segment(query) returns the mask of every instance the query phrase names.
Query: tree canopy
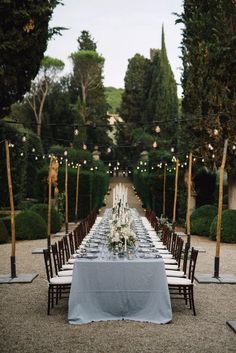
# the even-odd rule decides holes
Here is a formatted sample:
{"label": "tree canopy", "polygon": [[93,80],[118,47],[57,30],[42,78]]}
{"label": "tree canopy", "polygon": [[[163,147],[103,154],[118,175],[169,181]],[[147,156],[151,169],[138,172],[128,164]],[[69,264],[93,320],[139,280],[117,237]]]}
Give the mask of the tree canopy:
{"label": "tree canopy", "polygon": [[0,29],[0,117],[5,116],[11,104],[22,99],[24,94],[29,90],[32,79],[37,75],[40,65],[42,59],[47,46],[47,41],[54,32],[54,29],[50,30],[48,25],[54,9],[62,1],[58,0],[43,0],[37,3],[30,0],[17,1],[12,0],[1,2],[0,7],[0,16],[1,20]]}
{"label": "tree canopy", "polygon": [[[235,58],[236,46],[235,34],[236,32],[236,6],[233,1],[217,0],[209,0],[202,2],[194,0],[186,0],[184,3],[184,11],[176,22],[184,23],[182,46],[182,52],[184,69],[182,79],[182,83],[184,96],[183,101],[183,111],[187,122],[183,131],[186,140],[188,138],[188,149],[192,148],[201,155],[211,159],[213,163],[220,164],[223,147],[223,142],[227,135],[231,143],[236,142],[235,138],[236,124],[236,62]],[[234,152],[230,147],[227,160],[227,167],[228,171],[236,168]]]}

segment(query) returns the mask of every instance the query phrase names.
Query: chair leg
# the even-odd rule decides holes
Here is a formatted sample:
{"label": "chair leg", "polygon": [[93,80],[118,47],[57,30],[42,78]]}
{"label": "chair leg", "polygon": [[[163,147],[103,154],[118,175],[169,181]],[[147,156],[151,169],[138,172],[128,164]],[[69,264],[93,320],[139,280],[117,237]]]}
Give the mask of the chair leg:
{"label": "chair leg", "polygon": [[194,316],[196,316],[196,312],[195,307],[194,300],[193,287],[190,288],[190,292],[192,307]]}
{"label": "chair leg", "polygon": [[51,300],[51,290],[49,285],[48,290],[48,303],[47,314],[50,315]]}
{"label": "chair leg", "polygon": [[185,301],[186,306],[188,303],[188,292],[186,291],[186,287],[183,287],[183,293]]}

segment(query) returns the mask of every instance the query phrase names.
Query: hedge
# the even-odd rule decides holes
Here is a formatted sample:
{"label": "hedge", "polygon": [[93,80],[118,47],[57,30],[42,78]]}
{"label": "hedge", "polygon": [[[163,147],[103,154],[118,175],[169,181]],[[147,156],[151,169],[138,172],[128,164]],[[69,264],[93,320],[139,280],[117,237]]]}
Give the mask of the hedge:
{"label": "hedge", "polygon": [[209,236],[210,232],[210,227],[213,220],[217,214],[217,207],[216,207],[212,205],[205,205],[198,208],[194,211],[193,212],[190,218],[191,226],[191,234],[204,235]]}
{"label": "hedge", "polygon": [[[56,209],[52,207],[51,210],[51,233],[56,233],[60,231],[62,224],[62,219],[59,213]],[[46,204],[34,204],[30,209],[30,211],[36,212],[38,214],[43,218],[47,225],[48,221],[48,205]]]}
{"label": "hedge", "polygon": [[[236,243],[236,210],[224,210],[222,214],[221,236],[221,242],[232,243]],[[216,216],[213,221],[210,228],[210,238],[213,240],[217,239],[216,238],[216,237],[217,216]]]}
{"label": "hedge", "polygon": [[9,240],[9,235],[6,227],[5,224],[2,220],[1,218],[0,220],[0,244],[3,243],[7,243]]}
{"label": "hedge", "polygon": [[[157,216],[161,216],[163,209],[163,170],[159,170],[155,173],[141,172],[134,169],[133,176],[133,180],[135,188],[143,203],[143,208],[150,208],[154,210]],[[175,180],[175,174],[168,172],[166,179],[166,216],[170,219],[172,219],[173,213],[174,186]],[[179,186],[177,204],[177,215],[180,219],[185,216],[186,204],[186,197],[183,182],[179,181]],[[183,174],[180,170],[179,180],[183,180]]]}
{"label": "hedge", "polygon": [[[104,201],[104,197],[106,192],[108,188],[109,177],[107,173],[96,171],[90,171],[81,169],[80,173],[79,184],[79,218],[81,219],[86,217],[92,209],[96,207],[98,208],[102,206]],[[77,169],[68,167],[68,199],[69,217],[69,221],[75,221],[75,207],[76,189],[76,185]],[[38,200],[43,203],[47,203],[48,191],[47,181],[48,175],[48,168],[42,168],[37,175],[37,183],[36,192]],[[65,171],[63,167],[59,167],[58,180],[58,186],[60,195],[64,193],[65,185]]]}
{"label": "hedge", "polygon": [[16,239],[19,240],[39,239],[48,237],[47,236],[47,227],[46,223],[42,217],[38,214],[32,211],[24,211],[20,213],[15,217],[15,223]]}

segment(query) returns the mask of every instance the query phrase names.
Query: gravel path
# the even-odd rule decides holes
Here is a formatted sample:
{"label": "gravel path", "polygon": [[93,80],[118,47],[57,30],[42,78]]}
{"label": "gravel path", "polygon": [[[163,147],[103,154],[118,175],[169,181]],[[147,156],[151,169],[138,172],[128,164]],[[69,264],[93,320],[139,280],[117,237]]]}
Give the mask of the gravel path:
{"label": "gravel path", "polygon": [[[100,322],[76,326],[68,325],[67,320],[67,300],[61,300],[58,306],[52,310],[51,316],[47,316],[47,285],[43,260],[43,256],[39,254],[33,255],[31,249],[46,246],[46,240],[38,240],[34,241],[19,241],[16,246],[17,274],[38,272],[38,277],[30,284],[0,284],[0,353],[7,353],[119,353],[206,353],[229,353],[236,352],[236,336],[226,324],[227,320],[236,320],[236,285],[202,284],[197,284],[195,288],[195,297],[197,316],[193,316],[191,311],[187,309],[182,301],[172,301],[173,317],[172,323],[165,325],[125,321]],[[197,265],[197,272],[204,273],[213,273],[213,267],[215,243],[203,237],[192,236],[192,244],[205,249],[206,253],[200,253]],[[221,273],[231,273],[236,275],[236,244],[232,245],[222,244],[221,253]],[[9,273],[10,244],[0,245],[0,273],[5,274]],[[129,190],[129,201],[130,207],[136,207],[142,215],[143,210],[138,199],[132,191],[132,185],[127,183]],[[111,194],[106,201],[108,208],[111,204]],[[127,182],[126,178],[122,178],[121,182]]]}

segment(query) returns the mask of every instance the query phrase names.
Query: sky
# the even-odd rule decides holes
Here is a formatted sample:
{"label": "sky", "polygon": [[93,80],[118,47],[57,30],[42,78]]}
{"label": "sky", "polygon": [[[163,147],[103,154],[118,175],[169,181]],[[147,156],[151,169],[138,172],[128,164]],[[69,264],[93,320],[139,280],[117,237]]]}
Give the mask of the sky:
{"label": "sky", "polygon": [[104,73],[104,85],[119,88],[124,88],[124,79],[128,63],[128,59],[133,57],[137,53],[149,58],[150,48],[161,48],[161,32],[162,24],[164,24],[166,45],[168,57],[176,80],[178,85],[178,94],[180,97],[182,91],[180,85],[181,70],[182,62],[180,58],[181,54],[180,48],[181,40],[181,25],[175,25],[176,16],[172,13],[181,13],[183,0],[64,0],[64,6],[58,5],[54,11],[52,19],[50,23],[50,27],[58,26],[68,28],[68,30],[63,31],[61,36],[55,36],[48,44],[46,55],[63,60],[65,64],[64,74],[71,72],[73,67],[69,58],[70,54],[78,50],[78,44],[77,39],[83,29],[89,31],[97,44],[97,51],[105,58]]}

